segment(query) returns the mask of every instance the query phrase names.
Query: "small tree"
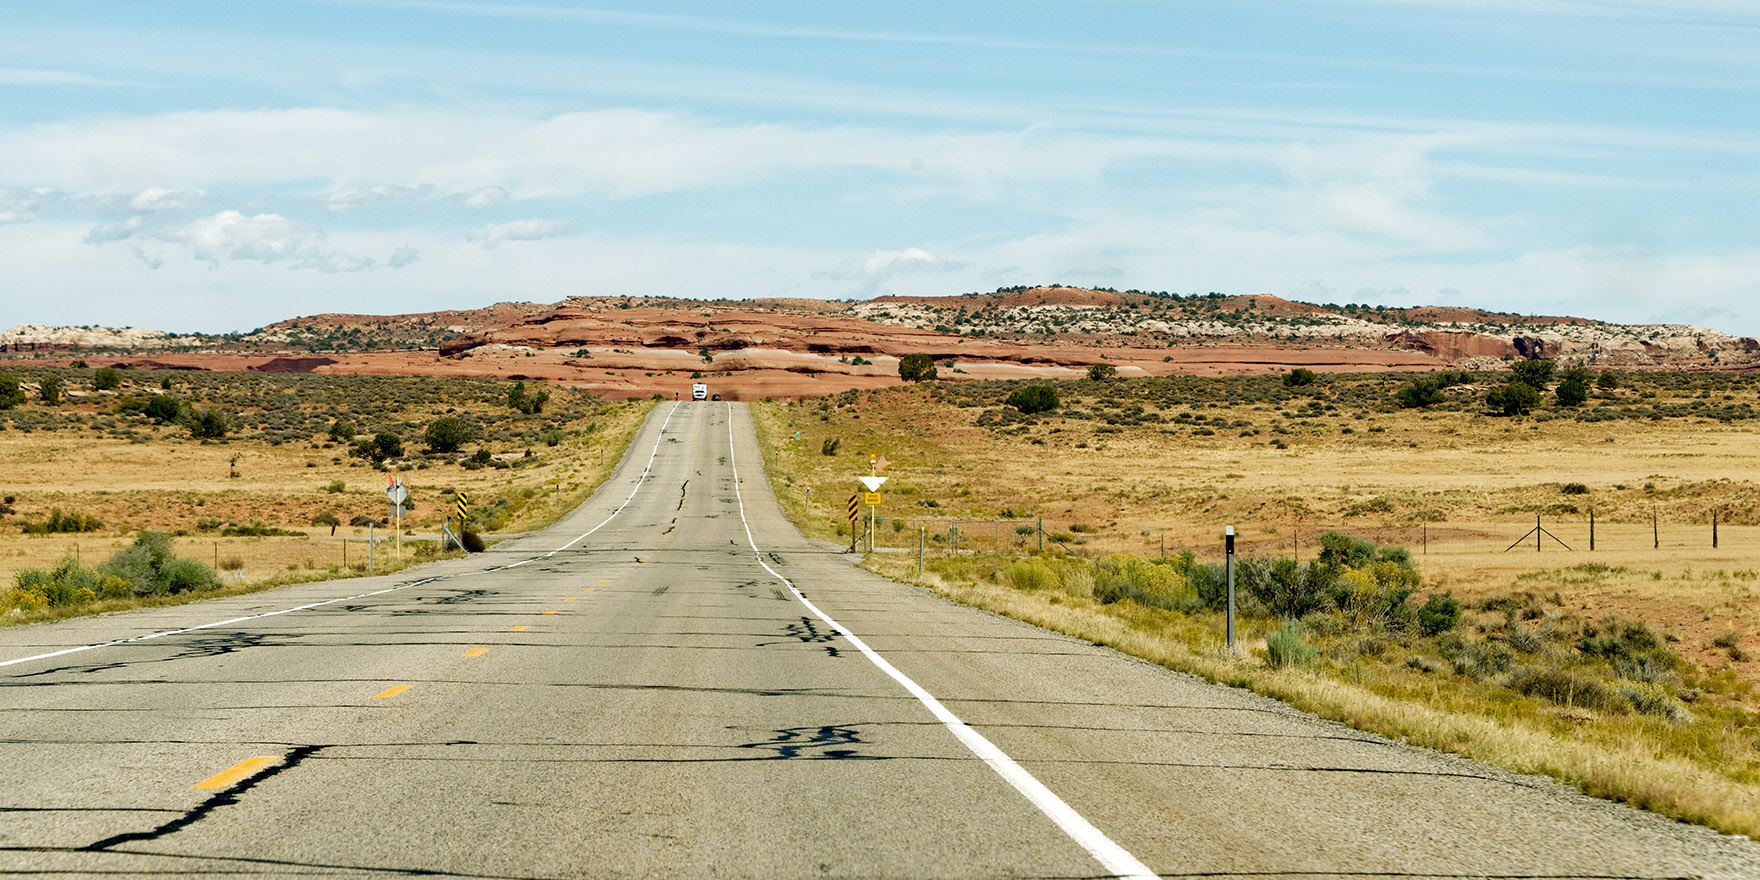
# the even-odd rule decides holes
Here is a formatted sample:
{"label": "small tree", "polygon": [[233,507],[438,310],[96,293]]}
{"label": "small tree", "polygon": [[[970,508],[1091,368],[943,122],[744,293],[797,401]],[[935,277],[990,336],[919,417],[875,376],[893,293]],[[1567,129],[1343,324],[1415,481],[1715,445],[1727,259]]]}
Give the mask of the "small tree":
{"label": "small tree", "polygon": [[1557,388],[1555,392],[1559,404],[1568,407],[1574,407],[1582,405],[1587,399],[1588,393],[1588,387],[1587,383],[1572,378],[1561,383]]}
{"label": "small tree", "polygon": [[24,403],[27,398],[17,378],[12,376],[0,376],[0,410],[12,409]]}
{"label": "small tree", "polygon": [[330,426],[328,434],[333,442],[344,443],[352,442],[356,435],[358,429],[350,422],[339,419]]}
{"label": "small tree", "polygon": [[546,390],[541,389],[536,394],[527,394],[524,381],[516,381],[508,395],[508,404],[512,409],[525,414],[538,414],[550,398],[550,393]]}
{"label": "small tree", "polygon": [[1611,390],[1617,388],[1620,383],[1618,376],[1614,373],[1609,371],[1601,371],[1596,379],[1596,386],[1604,390]]}
{"label": "small tree", "polygon": [[354,445],[349,451],[352,456],[368,459],[375,465],[382,464],[386,459],[403,456],[403,446],[401,438],[396,434],[388,432],[381,432],[369,439],[364,439]]}
{"label": "small tree", "polygon": [[192,437],[200,439],[217,439],[224,436],[229,430],[229,423],[225,415],[217,409],[205,408],[197,412],[193,413],[189,421],[189,428]]}
{"label": "small tree", "polygon": [[1442,393],[1440,383],[1432,378],[1417,378],[1396,392],[1395,397],[1400,406],[1407,408],[1422,408],[1444,402],[1447,398]]}
{"label": "small tree", "polygon": [[92,381],[94,390],[103,391],[116,390],[121,386],[122,378],[120,371],[113,368],[106,367],[95,370]]}
{"label": "small tree", "polygon": [[1108,380],[1116,377],[1117,369],[1115,365],[1105,362],[1098,362],[1089,367],[1087,373],[1088,379],[1096,381]]}
{"label": "small tree", "polygon": [[324,511],[315,516],[312,521],[313,525],[319,527],[329,526],[330,531],[330,535],[334,537],[336,529],[341,523],[340,519],[335,513],[328,511]]}
{"label": "small tree", "polygon": [[159,423],[163,424],[175,421],[181,413],[181,407],[176,400],[166,395],[160,394],[148,399],[142,411],[146,416]]}
{"label": "small tree", "polygon": [[1317,374],[1312,370],[1305,368],[1295,368],[1282,377],[1283,384],[1288,387],[1299,387],[1313,385],[1317,379]]}
{"label": "small tree", "polygon": [[39,385],[39,398],[46,406],[58,406],[61,400],[61,381],[56,377],[51,376],[43,378]]}
{"label": "small tree", "polygon": [[1047,385],[1031,385],[1012,391],[1004,401],[1006,405],[1013,407],[1023,414],[1034,414],[1055,409],[1061,404],[1055,389]]}
{"label": "small tree", "polygon": [[937,370],[931,355],[919,353],[906,355],[899,360],[898,371],[901,379],[910,382],[930,381],[937,378]]}
{"label": "small tree", "polygon": [[474,438],[474,434],[462,419],[452,416],[447,416],[436,420],[428,426],[424,434],[424,440],[429,452],[440,453],[450,453],[455,452]]}
{"label": "small tree", "polygon": [[1519,361],[1511,366],[1514,381],[1527,385],[1537,391],[1543,390],[1552,379],[1556,369],[1556,361],[1545,359]]}
{"label": "small tree", "polygon": [[1489,409],[1495,414],[1513,416],[1526,414],[1540,402],[1540,393],[1530,385],[1516,380],[1493,390],[1487,393],[1485,401]]}

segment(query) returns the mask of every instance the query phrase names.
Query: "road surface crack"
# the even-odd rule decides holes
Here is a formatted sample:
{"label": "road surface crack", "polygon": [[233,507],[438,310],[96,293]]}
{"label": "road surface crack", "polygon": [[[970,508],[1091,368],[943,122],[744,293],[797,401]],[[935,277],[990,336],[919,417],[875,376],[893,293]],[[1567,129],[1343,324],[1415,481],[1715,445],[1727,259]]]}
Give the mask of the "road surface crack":
{"label": "road surface crack", "polygon": [[265,768],[230,787],[213,795],[176,818],[149,831],[117,834],[85,846],[81,851],[94,852],[105,851],[122,844],[140,841],[151,841],[167,836],[194,824],[221,807],[237,804],[244,793],[271,778],[294,767],[327,746],[305,745],[291,749],[281,763]]}

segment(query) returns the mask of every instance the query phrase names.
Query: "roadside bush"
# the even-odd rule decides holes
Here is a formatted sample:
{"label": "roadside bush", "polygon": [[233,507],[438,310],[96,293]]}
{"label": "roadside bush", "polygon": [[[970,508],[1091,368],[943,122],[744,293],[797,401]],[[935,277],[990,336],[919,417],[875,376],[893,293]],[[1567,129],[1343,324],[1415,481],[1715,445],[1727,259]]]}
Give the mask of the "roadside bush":
{"label": "roadside bush", "polygon": [[126,597],[131,593],[127,581],[80,566],[74,556],[67,555],[58,560],[52,570],[25,569],[15,573],[15,588],[5,599],[5,605],[26,610],[34,610],[46,607],[62,607],[90,602],[99,599]]}
{"label": "roadside bush", "polygon": [[356,427],[349,421],[339,420],[331,424],[327,434],[333,442],[342,443],[352,442],[357,432]]}
{"label": "roadside bush", "polygon": [[1090,365],[1087,371],[1087,379],[1095,381],[1103,381],[1117,377],[1117,366],[1103,361]]}
{"label": "roadside bush", "polygon": [[1295,368],[1282,377],[1282,384],[1287,387],[1301,387],[1314,385],[1318,375],[1312,370],[1305,368]]}
{"label": "roadside bush", "polygon": [[1584,708],[1607,713],[1623,712],[1630,704],[1616,692],[1598,680],[1567,670],[1554,667],[1523,667],[1513,671],[1507,681],[1508,687],[1524,695],[1540,698],[1558,705]]}
{"label": "roadside bush", "polygon": [[1442,656],[1452,664],[1456,673],[1480,681],[1500,676],[1510,670],[1515,660],[1514,652],[1501,643],[1472,639],[1458,632],[1452,632],[1443,638],[1439,646]]}
{"label": "roadside bush", "polygon": [[1555,390],[1556,399],[1561,406],[1574,407],[1582,405],[1588,398],[1588,386],[1584,382],[1572,380],[1561,383]]}
{"label": "roadside bush", "polygon": [[207,566],[199,561],[177,557],[172,552],[172,537],[166,533],[142,530],[133,544],[118,551],[97,569],[100,573],[114,576],[128,583],[133,594],[138,596],[161,595],[216,588],[221,585],[218,576]]}
{"label": "roadside bush", "polygon": [[398,435],[388,432],[380,432],[372,438],[362,440],[350,448],[350,456],[367,459],[377,466],[388,459],[403,456],[403,442]]}
{"label": "roadside bush", "polygon": [[1030,415],[1053,410],[1059,407],[1060,403],[1059,397],[1055,389],[1048,385],[1031,385],[1012,391],[1004,401],[1005,405],[1012,407],[1021,413]]}
{"label": "roadside bush", "polygon": [[96,369],[93,375],[92,382],[93,390],[104,391],[116,390],[121,386],[122,378],[120,371],[109,367]]}
{"label": "roadside bush", "polygon": [[39,384],[39,399],[47,406],[59,406],[62,397],[60,380],[52,375],[42,379]]}
{"label": "roadside bush", "polygon": [[1266,659],[1269,666],[1276,668],[1311,666],[1316,660],[1318,655],[1317,650],[1307,645],[1302,639],[1294,621],[1285,619],[1277,632],[1267,637]]}
{"label": "roadside bush", "polygon": [[1325,607],[1332,585],[1332,571],[1324,566],[1302,565],[1293,559],[1281,558],[1273,560],[1253,559],[1242,560],[1239,567],[1240,585],[1274,615],[1289,618],[1300,618]]}
{"label": "roadside bush", "polygon": [[478,553],[485,552],[486,546],[480,534],[472,529],[463,529],[460,535],[460,541],[468,553]]}
{"label": "roadside bush", "polygon": [[1055,586],[1058,582],[1057,572],[1041,561],[1029,559],[1011,563],[1004,567],[1002,574],[1003,581],[1014,589],[1032,592]]}
{"label": "roadside bush", "polygon": [[1413,380],[1395,393],[1396,402],[1403,408],[1423,408],[1445,402],[1447,398],[1442,392],[1442,385],[1435,378],[1419,378]]}
{"label": "roadside bush", "polygon": [[551,395],[547,389],[541,389],[533,395],[527,393],[524,381],[516,381],[508,393],[507,402],[510,408],[527,415],[538,414],[548,402]]}
{"label": "roadside bush", "polygon": [[822,443],[821,450],[821,454],[825,456],[835,456],[842,441],[838,438],[826,438]]}

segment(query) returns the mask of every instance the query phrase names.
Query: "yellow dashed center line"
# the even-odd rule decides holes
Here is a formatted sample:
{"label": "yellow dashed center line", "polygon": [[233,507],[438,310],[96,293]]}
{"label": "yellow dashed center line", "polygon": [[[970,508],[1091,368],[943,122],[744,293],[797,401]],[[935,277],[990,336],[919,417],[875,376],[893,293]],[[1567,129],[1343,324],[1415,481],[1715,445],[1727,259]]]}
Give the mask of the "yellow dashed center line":
{"label": "yellow dashed center line", "polygon": [[191,787],[195,789],[208,790],[224,789],[253,774],[275,763],[279,758],[272,756],[256,756],[240,761],[227,769]]}
{"label": "yellow dashed center line", "polygon": [[600,585],[601,584],[605,584],[609,582],[608,581],[604,579],[599,580]]}
{"label": "yellow dashed center line", "polygon": [[564,600],[566,602],[572,602],[577,601],[578,597],[569,597]]}
{"label": "yellow dashed center line", "polygon": [[463,656],[468,657],[473,657],[478,656],[486,652],[488,648],[475,648],[464,652]]}
{"label": "yellow dashed center line", "polygon": [[516,632],[523,631],[527,629],[527,625],[516,625],[511,628],[511,631]]}
{"label": "yellow dashed center line", "polygon": [[374,698],[379,699],[385,699],[394,697],[410,689],[412,685],[405,684],[391,687],[375,695]]}
{"label": "yellow dashed center line", "polygon": [[541,614],[548,615],[553,615],[557,613],[554,609],[550,609],[548,610],[544,610]]}

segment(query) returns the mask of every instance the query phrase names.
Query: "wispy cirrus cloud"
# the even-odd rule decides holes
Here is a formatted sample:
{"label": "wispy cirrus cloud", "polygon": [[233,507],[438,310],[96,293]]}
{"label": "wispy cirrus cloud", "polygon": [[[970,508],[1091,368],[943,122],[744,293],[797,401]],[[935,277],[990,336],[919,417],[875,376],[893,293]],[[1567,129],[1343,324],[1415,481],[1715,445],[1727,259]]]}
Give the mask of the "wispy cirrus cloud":
{"label": "wispy cirrus cloud", "polygon": [[[330,246],[325,230],[272,213],[248,215],[235,210],[226,210],[184,224],[154,224],[137,215],[120,223],[96,226],[86,236],[85,243],[96,246],[125,241],[132,242],[141,259],[156,269],[165,262],[161,245],[179,249],[192,259],[216,267],[228,262],[255,262],[265,264],[282,264],[295,269],[309,269],[327,273],[363,271],[375,267],[376,260],[340,251]],[[413,256],[403,255],[400,266],[413,262]]]}
{"label": "wispy cirrus cloud", "polygon": [[433,193],[434,187],[430,184],[423,183],[412,186],[385,184],[346,190],[329,195],[323,199],[324,207],[331,212],[338,213],[387,202],[402,202],[413,203]]}

